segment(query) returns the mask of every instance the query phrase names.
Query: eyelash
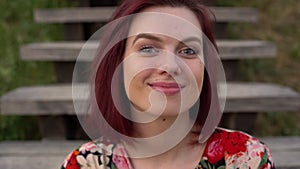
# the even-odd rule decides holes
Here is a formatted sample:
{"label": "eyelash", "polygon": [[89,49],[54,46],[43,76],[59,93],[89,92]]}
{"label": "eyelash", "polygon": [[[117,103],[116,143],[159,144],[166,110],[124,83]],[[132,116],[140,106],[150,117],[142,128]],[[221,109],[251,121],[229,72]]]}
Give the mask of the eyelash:
{"label": "eyelash", "polygon": [[[181,54],[188,57],[195,56],[197,56],[199,54],[199,50],[197,49],[195,49],[191,47],[187,47],[183,49],[178,52],[178,54]],[[186,51],[189,50],[189,52],[193,52],[191,53],[187,53],[189,54],[185,53],[181,53],[184,51]]]}
{"label": "eyelash", "polygon": [[[185,48],[184,48],[179,51],[178,50],[178,54],[184,57],[188,57],[186,58],[198,56],[199,52],[199,50],[197,49],[195,49],[191,47],[187,47]],[[159,52],[160,51],[156,48],[150,45],[145,45],[139,48],[139,52],[149,54],[155,54]],[[193,52],[191,53],[183,53],[181,52],[186,51],[189,50],[189,52]]]}
{"label": "eyelash", "polygon": [[[155,50],[153,51],[155,52],[159,51],[152,46],[150,45],[145,45],[143,46],[138,50],[141,52],[149,53],[150,48],[151,50]],[[149,51],[144,51],[147,50]]]}

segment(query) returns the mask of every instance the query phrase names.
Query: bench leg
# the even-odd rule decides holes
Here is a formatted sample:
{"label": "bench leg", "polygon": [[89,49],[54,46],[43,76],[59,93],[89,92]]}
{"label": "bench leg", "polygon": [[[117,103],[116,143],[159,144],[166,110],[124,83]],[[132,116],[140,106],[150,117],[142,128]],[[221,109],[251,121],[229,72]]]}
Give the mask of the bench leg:
{"label": "bench leg", "polygon": [[89,139],[82,128],[79,122],[78,121],[77,116],[73,115],[68,115],[60,116],[62,115],[56,116],[52,116],[48,115],[50,116],[39,116],[38,119],[38,123],[42,139],[47,140],[74,140],[76,139],[85,140]]}
{"label": "bench leg", "polygon": [[255,129],[257,118],[257,113],[253,112],[250,112],[246,113],[225,113],[223,116],[222,121],[220,125],[223,127],[236,130],[240,130],[246,132],[250,134],[254,134],[255,133]]}
{"label": "bench leg", "polygon": [[42,139],[49,140],[65,140],[66,138],[66,132],[63,118],[60,116],[52,116],[49,115],[45,116],[39,116],[38,119],[38,123]]}
{"label": "bench leg", "polygon": [[89,139],[85,132],[82,128],[80,124],[76,115],[65,115],[64,117],[63,115],[64,121],[64,122],[66,133],[66,139],[71,140],[78,139],[83,140],[87,140]]}

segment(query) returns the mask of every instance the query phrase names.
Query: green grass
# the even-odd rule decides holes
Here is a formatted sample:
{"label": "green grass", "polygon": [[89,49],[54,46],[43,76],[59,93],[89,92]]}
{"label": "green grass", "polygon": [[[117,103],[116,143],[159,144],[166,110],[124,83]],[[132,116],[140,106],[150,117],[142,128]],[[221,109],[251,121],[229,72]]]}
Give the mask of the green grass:
{"label": "green grass", "polygon": [[[300,31],[300,24],[299,20],[300,12],[300,0],[288,0],[284,1],[280,0],[254,0],[250,1],[242,0],[217,0],[217,5],[234,6],[244,6],[257,8],[259,12],[259,19],[258,23],[250,24],[229,24],[229,37],[233,38],[250,39],[258,39],[270,41],[275,43],[277,47],[277,54],[275,59],[266,59],[244,60],[241,64],[241,70],[245,81],[250,81],[269,82],[288,86],[297,91],[300,92]],[[266,114],[264,113],[259,115],[259,119],[257,123],[256,135],[300,135],[300,126],[298,121],[300,120],[300,110],[297,112],[283,112],[277,113],[271,112]]]}
{"label": "green grass", "polygon": [[300,129],[299,131],[300,125],[299,126],[300,113],[298,112],[286,112],[282,113],[278,112],[270,112],[268,113],[264,113],[258,116],[258,119],[256,129],[256,133],[254,134],[261,136],[279,136],[277,135],[284,136],[300,136]]}
{"label": "green grass", "polygon": [[[0,96],[7,92],[20,86],[24,86],[40,84],[46,84],[55,82],[53,64],[44,62],[21,61],[19,57],[19,50],[20,46],[31,42],[50,41],[58,40],[62,39],[62,25],[46,24],[35,23],[33,20],[33,10],[39,8],[50,8],[68,6],[67,0],[1,0],[0,3],[0,76]],[[5,116],[0,116],[0,140],[29,139],[38,137],[38,133],[32,131],[37,131],[35,121],[33,117]]]}

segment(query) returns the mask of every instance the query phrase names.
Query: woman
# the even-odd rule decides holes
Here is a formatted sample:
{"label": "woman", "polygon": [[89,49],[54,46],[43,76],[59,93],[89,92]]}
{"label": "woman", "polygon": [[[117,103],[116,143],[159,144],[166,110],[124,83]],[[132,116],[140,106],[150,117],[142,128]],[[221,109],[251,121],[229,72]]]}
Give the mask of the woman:
{"label": "woman", "polygon": [[[196,0],[140,0],[136,1],[124,0],[113,16],[111,21],[120,19],[109,26],[104,31],[101,40],[101,46],[97,52],[95,60],[95,69],[92,80],[92,87],[91,104],[90,109],[91,115],[84,124],[95,124],[84,128],[94,141],[83,145],[71,153],[64,162],[62,168],[115,168],[122,169],[133,168],[138,169],[143,168],[178,168],[182,169],[203,168],[274,168],[269,149],[257,139],[241,132],[215,128],[212,124],[206,131],[207,123],[213,124],[219,120],[219,102],[216,98],[216,82],[215,61],[213,55],[217,47],[213,37],[208,10]],[[137,13],[124,21],[120,18]],[[213,50],[208,47],[211,42]],[[210,117],[214,117],[212,121]]]}

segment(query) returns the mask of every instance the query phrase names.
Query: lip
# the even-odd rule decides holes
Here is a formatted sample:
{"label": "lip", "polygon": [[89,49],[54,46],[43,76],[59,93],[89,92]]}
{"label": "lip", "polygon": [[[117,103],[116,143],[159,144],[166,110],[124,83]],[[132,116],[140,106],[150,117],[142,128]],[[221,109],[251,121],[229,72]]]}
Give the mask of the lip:
{"label": "lip", "polygon": [[184,86],[177,84],[179,83],[173,82],[154,82],[152,83],[148,83],[149,86],[153,89],[159,92],[161,92],[167,95],[174,95],[180,92],[181,88],[185,87]]}

